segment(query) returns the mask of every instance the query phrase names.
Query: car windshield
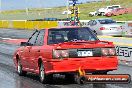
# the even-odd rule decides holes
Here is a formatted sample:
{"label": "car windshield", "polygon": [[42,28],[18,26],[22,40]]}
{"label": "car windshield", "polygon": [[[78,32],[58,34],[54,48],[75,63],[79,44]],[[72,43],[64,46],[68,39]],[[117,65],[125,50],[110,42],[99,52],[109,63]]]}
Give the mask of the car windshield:
{"label": "car windshield", "polygon": [[113,7],[108,7],[108,9],[113,9]]}
{"label": "car windshield", "polygon": [[95,41],[99,39],[94,35],[90,29],[85,27],[86,28],[82,27],[84,28],[68,28],[54,29],[50,29],[49,31],[48,40],[48,44],[55,44],[67,42],[78,41],[82,42],[80,41]]}
{"label": "car windshield", "polygon": [[104,19],[102,20],[97,20],[101,23],[99,24],[108,24],[115,23],[117,22],[111,19]]}

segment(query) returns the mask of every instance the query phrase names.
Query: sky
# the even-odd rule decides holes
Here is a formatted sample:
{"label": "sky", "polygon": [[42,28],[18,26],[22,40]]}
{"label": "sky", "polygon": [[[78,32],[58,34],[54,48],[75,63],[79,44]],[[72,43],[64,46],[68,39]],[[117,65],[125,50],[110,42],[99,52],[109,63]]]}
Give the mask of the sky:
{"label": "sky", "polygon": [[[21,9],[30,8],[34,8],[49,7],[53,7],[62,6],[66,6],[66,4],[67,0],[0,0],[1,1],[0,6],[0,10],[10,10]],[[93,1],[98,1],[96,0],[78,0],[78,2],[82,2]]]}

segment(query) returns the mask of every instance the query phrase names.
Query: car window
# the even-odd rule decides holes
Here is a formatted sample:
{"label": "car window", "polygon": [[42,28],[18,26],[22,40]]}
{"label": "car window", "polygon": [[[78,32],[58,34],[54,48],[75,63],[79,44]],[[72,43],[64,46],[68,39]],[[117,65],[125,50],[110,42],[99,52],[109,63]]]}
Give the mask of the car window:
{"label": "car window", "polygon": [[34,45],[38,34],[38,31],[36,32],[29,38],[28,43],[31,43],[29,44]]}
{"label": "car window", "polygon": [[108,9],[113,9],[113,7],[108,7]]}
{"label": "car window", "polygon": [[48,44],[54,44],[66,42],[77,41],[94,41],[98,40],[95,35],[94,35],[90,29],[91,28],[83,27],[81,28],[69,28],[55,29],[50,29],[48,35]]}
{"label": "car window", "polygon": [[45,30],[41,30],[40,32],[39,30],[39,33],[36,39],[35,45],[40,46],[44,44],[44,40]]}
{"label": "car window", "polygon": [[111,6],[114,8],[119,8],[119,6]]}

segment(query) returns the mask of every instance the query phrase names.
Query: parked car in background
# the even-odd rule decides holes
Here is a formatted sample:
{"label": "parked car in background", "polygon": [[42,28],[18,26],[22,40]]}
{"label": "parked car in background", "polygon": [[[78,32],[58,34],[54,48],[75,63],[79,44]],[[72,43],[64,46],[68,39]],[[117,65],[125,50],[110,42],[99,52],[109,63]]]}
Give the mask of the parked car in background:
{"label": "parked car in background", "polygon": [[108,7],[98,9],[97,11],[98,15],[102,15],[101,16],[105,15],[105,13],[110,11],[114,8],[111,6],[106,6]]}
{"label": "parked car in background", "polygon": [[122,34],[122,32],[123,28],[121,24],[115,23],[117,22],[109,18],[98,18],[100,19],[90,20],[88,24],[88,25],[92,30],[95,34],[100,35],[108,35],[117,36],[121,36]]}
{"label": "parked car in background", "polygon": [[117,8],[115,9],[114,9],[110,11],[105,13],[105,16],[111,17],[109,16],[115,16],[122,15],[128,13],[127,9],[125,8]]}
{"label": "parked car in background", "polygon": [[126,22],[124,26],[123,35],[124,36],[131,36],[132,38],[132,23]]}
{"label": "parked car in background", "polygon": [[102,8],[101,8],[97,11],[98,15],[104,16],[105,14],[113,10],[114,9],[121,8],[121,6],[119,5],[111,5],[113,6],[109,6]]}
{"label": "parked car in background", "polygon": [[130,8],[125,8],[127,9],[127,13],[132,13],[132,7]]}
{"label": "parked car in background", "polygon": [[114,9],[119,8],[123,8],[119,5],[113,5],[112,6]]}

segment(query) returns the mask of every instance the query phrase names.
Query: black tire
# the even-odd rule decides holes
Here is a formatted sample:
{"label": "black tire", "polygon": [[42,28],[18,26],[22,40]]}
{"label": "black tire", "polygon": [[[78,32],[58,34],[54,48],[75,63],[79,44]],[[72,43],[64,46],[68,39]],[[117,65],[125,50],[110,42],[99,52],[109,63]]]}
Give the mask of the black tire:
{"label": "black tire", "polygon": [[79,84],[86,84],[87,80],[84,76],[79,76],[81,77],[76,78],[76,83]]}
{"label": "black tire", "polygon": [[65,80],[68,82],[75,82],[75,74],[65,74]]}
{"label": "black tire", "polygon": [[22,65],[20,60],[19,58],[17,65],[17,74],[18,72],[19,76],[23,76],[26,75],[27,72],[22,70]]}
{"label": "black tire", "polygon": [[40,65],[40,69],[39,72],[40,70],[39,74],[40,82],[44,84],[45,83],[49,83],[50,82],[51,83],[53,79],[53,74],[46,75],[45,72],[44,66],[42,62]]}

